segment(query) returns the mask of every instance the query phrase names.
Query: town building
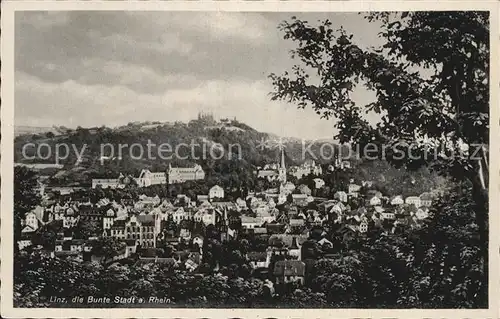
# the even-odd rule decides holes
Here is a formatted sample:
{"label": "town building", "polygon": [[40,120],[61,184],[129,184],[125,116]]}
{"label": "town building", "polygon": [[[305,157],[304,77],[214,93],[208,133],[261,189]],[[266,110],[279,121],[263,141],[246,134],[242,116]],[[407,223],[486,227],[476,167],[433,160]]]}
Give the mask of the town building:
{"label": "town building", "polygon": [[349,184],[348,187],[348,194],[353,197],[358,197],[359,192],[361,188],[361,186],[356,184]]}
{"label": "town building", "polygon": [[277,261],[274,268],[273,274],[276,279],[276,284],[283,284],[295,282],[295,283],[304,284],[305,276],[305,263],[301,261],[295,260],[284,260],[280,261]]}
{"label": "town building", "polygon": [[372,206],[376,206],[381,204],[381,199],[378,197],[376,196],[374,196],[369,199],[369,204]]}
{"label": "town building", "polygon": [[393,197],[390,200],[390,204],[393,205],[402,205],[404,204],[404,200],[403,200],[402,196],[398,195]]}
{"label": "town building", "polygon": [[348,194],[346,192],[342,191],[337,191],[334,195],[334,199],[336,199],[344,203],[348,201]]}
{"label": "town building", "polygon": [[262,268],[268,268],[269,266],[269,261],[267,258],[267,253],[265,252],[248,252],[247,255],[247,259],[249,260],[250,264],[253,269]]}
{"label": "town building", "polygon": [[159,219],[155,218],[155,215],[140,215],[136,216],[131,216],[125,224],[126,239],[133,239],[137,240],[138,244],[145,248],[156,247],[156,237],[159,232]]}
{"label": "town building", "polygon": [[419,208],[421,205],[421,201],[420,197],[416,196],[410,196],[405,199],[405,203],[409,205],[415,205],[415,207]]}
{"label": "town building", "polygon": [[319,189],[325,186],[325,181],[323,179],[319,178],[314,178],[315,188],[318,189]]}
{"label": "town building", "polygon": [[193,167],[179,167],[173,168],[170,163],[167,173],[168,177],[168,184],[178,183],[182,183],[188,181],[202,180],[205,179],[205,173],[201,166],[197,164]]}
{"label": "town building", "polygon": [[431,193],[425,192],[427,193],[422,193],[419,197],[421,202],[421,206],[426,207],[430,207],[432,204],[433,197]]}
{"label": "town building", "polygon": [[[126,230],[127,219],[120,219],[114,221],[112,226],[110,228],[109,232],[110,236],[120,240],[124,240],[127,239]],[[132,240],[131,235],[128,240]]]}
{"label": "town building", "polygon": [[153,185],[166,184],[167,182],[166,172],[152,172],[146,169],[143,169],[140,174],[138,178],[134,179],[139,187],[147,187]]}
{"label": "town building", "polygon": [[92,188],[94,189],[98,187],[99,186],[104,189],[106,188],[110,188],[115,189],[113,188],[118,188],[119,182],[119,180],[117,179],[92,179]]}
{"label": "town building", "polygon": [[92,179],[92,188],[95,189],[95,188],[100,187],[104,189],[108,188],[113,189],[122,189],[126,187],[131,181],[133,179],[120,173],[119,177],[117,178]]}
{"label": "town building", "polygon": [[221,187],[217,185],[216,185],[209,189],[209,198],[210,200],[217,199],[223,199],[224,197],[224,189]]}
{"label": "town building", "polygon": [[241,222],[242,228],[247,229],[253,229],[257,227],[260,227],[263,223],[262,219],[256,217],[242,216],[241,217]]}
{"label": "town building", "polygon": [[422,220],[427,218],[429,215],[427,211],[428,210],[426,210],[419,208],[415,214],[415,216],[418,220]]}
{"label": "town building", "polygon": [[39,221],[35,213],[36,212],[28,212],[25,216],[25,226],[27,226],[34,230],[35,232],[39,227]]}

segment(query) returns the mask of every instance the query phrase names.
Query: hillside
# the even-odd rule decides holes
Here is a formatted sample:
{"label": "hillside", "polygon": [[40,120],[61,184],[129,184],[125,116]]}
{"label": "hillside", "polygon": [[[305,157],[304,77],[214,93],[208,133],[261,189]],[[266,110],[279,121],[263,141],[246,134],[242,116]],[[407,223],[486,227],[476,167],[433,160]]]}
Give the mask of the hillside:
{"label": "hillside", "polygon": [[[64,165],[62,170],[41,170],[42,175],[50,176],[49,182],[57,185],[90,184],[92,178],[115,177],[120,173],[137,176],[141,169],[149,169],[153,171],[165,171],[170,163],[173,166],[191,166],[196,163],[201,165],[207,173],[209,183],[221,183],[235,187],[242,185],[251,186],[255,183],[254,172],[257,166],[279,162],[281,144],[284,148],[286,166],[298,165],[315,156],[318,163],[326,166],[334,161],[338,148],[332,141],[303,141],[291,138],[282,138],[266,133],[259,132],[245,124],[234,121],[216,122],[200,118],[186,123],[162,123],[158,122],[132,123],[120,127],[78,128],[57,136],[49,133],[20,135],[15,138],[15,163],[56,163],[55,150],[58,144],[69,145],[70,151],[68,155],[63,147],[58,147],[61,151],[60,164]],[[352,167],[347,174],[356,181],[371,180],[390,189],[396,185],[411,189],[427,189],[434,186],[437,177],[424,169],[416,172],[410,172],[393,168],[383,161],[364,161],[351,158]],[[52,150],[51,155],[47,151],[47,147],[40,148],[40,156],[47,159],[23,160],[22,147],[28,142],[36,145],[49,144]],[[209,155],[210,146],[220,142],[224,149],[224,155],[222,159],[203,158],[203,154]],[[172,153],[163,153],[163,159],[158,152],[159,145],[166,143],[171,146]],[[36,147],[26,149],[27,156],[35,156]],[[83,154],[81,162],[75,165],[78,159],[76,150]],[[128,146],[123,148],[121,156],[118,152],[120,144]],[[178,146],[178,155],[169,157]],[[140,156],[139,144],[143,147],[144,155]],[[101,154],[101,145],[108,145],[103,147],[105,153]],[[323,158],[319,157],[321,148],[323,148]],[[110,145],[116,150],[111,154]],[[200,145],[192,148],[191,143]],[[347,155],[344,149],[343,156]]]}
{"label": "hillside", "polygon": [[[208,153],[211,145],[218,143],[222,144],[225,150],[224,159],[228,159],[230,147],[232,152],[232,159],[240,158],[244,161],[256,166],[279,161],[279,138],[270,134],[259,132],[243,123],[235,122],[228,124],[220,124],[206,123],[202,120],[193,120],[188,123],[177,122],[173,123],[148,122],[144,123],[133,123],[115,128],[102,127],[96,128],[78,128],[63,135],[55,136],[49,133],[29,134],[20,135],[15,138],[15,161],[25,163],[55,163],[55,153],[48,154],[46,148],[41,148],[41,158],[29,160],[22,157],[22,146],[27,143],[33,143],[37,146],[27,149],[28,158],[36,154],[32,151],[39,145],[46,142],[54,152],[57,144],[65,144],[80,151],[85,144],[85,161],[80,165],[90,168],[103,157],[117,157],[120,144],[130,146],[122,149],[122,159],[115,164],[130,173],[143,168],[160,169],[167,167],[170,162],[175,166],[191,165],[197,161],[186,159],[202,157],[203,153],[202,145],[206,145]],[[283,139],[288,165],[297,164],[303,162],[301,141],[296,139]],[[179,151],[177,155],[167,159],[158,158],[158,148],[159,144],[169,144],[172,148],[172,153],[179,146]],[[61,164],[74,165],[77,159],[75,152],[72,148],[68,158],[61,159]],[[141,154],[138,146],[134,150],[133,144],[140,144],[146,153],[133,164],[129,161]],[[101,155],[101,146],[109,143],[115,147],[115,153],[111,154],[110,147],[105,146]],[[151,153],[157,157],[147,158],[148,141],[151,145]],[[191,144],[200,144],[200,148],[195,145],[193,154],[191,154]],[[241,157],[238,149],[237,145],[241,145]],[[318,149],[321,144],[310,149]],[[179,144],[183,143],[190,147]]]}

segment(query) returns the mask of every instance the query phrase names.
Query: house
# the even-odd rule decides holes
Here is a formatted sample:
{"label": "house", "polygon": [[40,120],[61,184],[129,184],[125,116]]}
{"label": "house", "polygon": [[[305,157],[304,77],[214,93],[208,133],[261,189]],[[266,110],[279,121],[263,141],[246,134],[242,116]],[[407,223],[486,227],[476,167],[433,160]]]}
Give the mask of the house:
{"label": "house", "polygon": [[215,202],[213,203],[213,207],[225,211],[237,210],[237,207],[235,203],[228,201],[218,201],[220,202]]}
{"label": "house", "polygon": [[289,222],[290,227],[300,227],[304,226],[305,222],[304,219],[296,218],[294,219],[290,219]]}
{"label": "house", "polygon": [[203,202],[198,206],[198,210],[207,210],[212,209],[215,207],[208,201],[204,201],[206,202]]}
{"label": "house", "polygon": [[179,232],[179,237],[181,241],[189,242],[191,238],[191,231],[189,229],[185,228],[181,228]]}
{"label": "house", "polygon": [[298,186],[298,190],[299,190],[301,194],[311,195],[312,193],[311,189],[306,185],[304,184],[302,184]]}
{"label": "house", "polygon": [[137,266],[141,266],[149,264],[160,264],[164,266],[174,267],[178,267],[178,263],[174,258],[170,258],[150,257],[139,257],[135,265]]}
{"label": "house", "polygon": [[98,187],[98,186],[102,188],[103,189],[109,188],[112,189],[119,188],[120,182],[121,181],[117,178],[113,179],[92,179],[92,188],[94,189]]}
{"label": "house", "polygon": [[237,208],[238,210],[242,210],[247,209],[247,205],[246,201],[240,198],[237,198],[236,201]]}
{"label": "house", "polygon": [[69,228],[74,227],[77,223],[78,219],[79,219],[76,212],[74,208],[70,207],[64,212],[63,219],[63,227],[65,228]]}
{"label": "house", "polygon": [[199,266],[201,264],[202,258],[201,254],[198,252],[190,252],[188,255],[187,259],[186,259],[184,264],[187,270],[191,272],[195,271]]}
{"label": "house", "polygon": [[374,210],[376,213],[381,213],[385,211],[386,210],[382,207],[380,206],[376,206],[375,205]]}
{"label": "house", "polygon": [[301,261],[295,260],[284,260],[280,261],[277,261],[274,268],[273,274],[276,279],[276,284],[282,284],[295,282],[297,283],[304,284],[305,272],[305,263]]}
{"label": "house", "polygon": [[212,200],[217,198],[220,199],[224,198],[224,189],[221,187],[217,185],[216,185],[209,189],[209,199]]}
{"label": "house", "polygon": [[345,206],[340,203],[336,203],[332,205],[329,208],[328,212],[330,213],[335,212],[339,214],[340,214],[345,210]]}
{"label": "house", "polygon": [[126,245],[126,252],[127,257],[135,253],[136,253],[137,247],[137,240],[135,239],[129,239],[124,241]]}
{"label": "house", "polygon": [[186,168],[181,167],[173,168],[170,163],[167,171],[168,179],[168,184],[181,183],[188,181],[197,180],[201,180],[205,179],[205,173],[200,165],[198,164],[191,168],[188,167]]}
{"label": "house", "polygon": [[296,236],[294,236],[292,240],[292,244],[288,247],[288,254],[293,257],[297,259],[297,260],[301,260],[301,244],[300,246]]}
{"label": "house", "polygon": [[336,199],[344,203],[348,201],[348,194],[346,192],[342,191],[337,191],[334,195],[334,199]]}
{"label": "house", "polygon": [[376,206],[381,204],[381,201],[379,197],[375,196],[374,196],[370,198],[369,203],[372,206]]}
{"label": "house", "polygon": [[175,205],[184,206],[189,206],[191,203],[191,198],[188,196],[184,194],[178,194],[174,202]]}
{"label": "house", "polygon": [[419,197],[421,202],[421,206],[426,207],[430,207],[432,205],[432,201],[433,197],[432,197],[431,193],[425,192],[427,193],[422,193]]}
{"label": "house", "polygon": [[360,223],[359,226],[359,231],[363,233],[366,233],[368,229],[368,224],[364,221]]}
{"label": "house", "polygon": [[265,268],[269,267],[269,261],[267,257],[267,253],[265,252],[248,252],[247,255],[247,260],[248,258],[250,264],[253,269],[260,268]]}
{"label": "house", "polygon": [[362,181],[362,186],[367,187],[372,187],[373,185],[373,181]]}
{"label": "house", "polygon": [[285,225],[284,223],[279,223],[276,221],[266,224],[266,227],[267,233],[272,234],[278,234],[283,232],[284,231]]}
{"label": "house", "polygon": [[349,184],[348,187],[348,192],[351,196],[352,195],[359,193],[359,192],[361,188],[361,186],[356,184]]}
{"label": "house", "polygon": [[197,235],[193,237],[192,242],[193,245],[199,245],[197,246],[201,249],[203,246],[204,239],[203,236],[199,235]]}
{"label": "house", "polygon": [[380,212],[380,217],[383,219],[394,220],[395,218],[395,214],[391,212],[385,211],[381,213]]}
{"label": "house", "polygon": [[325,183],[323,179],[319,178],[314,178],[313,180],[315,184],[315,188],[318,189],[319,189],[325,186]]}
{"label": "house", "polygon": [[256,214],[258,216],[268,216],[270,215],[269,212],[270,209],[269,206],[264,203],[259,203],[256,207],[252,207],[252,209]]}
{"label": "house", "polygon": [[217,214],[215,210],[214,209],[210,209],[210,210],[204,212],[204,214],[202,214],[202,220],[201,220],[205,226],[211,225],[209,224],[215,225],[217,220]]}
{"label": "house", "polygon": [[97,239],[97,237],[92,237],[92,239],[86,240],[83,244],[83,250],[85,253],[89,253],[92,252],[93,247],[94,249],[95,242]]}
{"label": "house", "polygon": [[256,235],[262,235],[267,234],[267,228],[265,227],[257,227],[253,228],[253,233]]}
{"label": "house", "polygon": [[183,207],[179,207],[172,215],[175,223],[179,223],[183,220],[188,219],[191,217],[191,213],[187,211],[185,211]]}
{"label": "house", "polygon": [[302,206],[304,206],[308,204],[308,195],[306,194],[292,194],[292,199],[294,204]]}
{"label": "house", "polygon": [[341,164],[341,168],[351,168],[351,162],[349,161],[342,161]]}
{"label": "house", "polygon": [[299,248],[302,246],[305,241],[307,241],[308,237],[307,235],[300,235],[280,234],[275,234],[270,236],[268,242],[268,246],[272,247],[281,246],[281,245],[285,247],[292,247],[294,242],[295,239],[296,243]]}
{"label": "house", "polygon": [[114,209],[110,208],[106,211],[106,212],[104,216],[102,217],[103,223],[103,228],[104,230],[109,229],[111,229],[112,226],[116,217],[116,213]]}
{"label": "house", "polygon": [[427,211],[420,208],[419,208],[415,214],[415,216],[418,220],[422,220],[427,218],[429,215]]}
{"label": "house", "polygon": [[263,223],[261,219],[256,217],[242,216],[241,217],[241,222],[242,228],[247,229],[253,229],[261,226]]}
{"label": "house", "polygon": [[325,244],[331,246],[329,247],[333,247],[333,243],[327,239],[326,238],[322,238],[322,239],[318,241],[318,244],[322,246],[325,245]]}
{"label": "house", "polygon": [[23,250],[24,249],[27,247],[31,246],[32,244],[31,236],[29,235],[22,234],[21,237],[21,239],[17,241],[18,246],[19,250]]}
{"label": "house", "polygon": [[184,264],[187,271],[192,272],[196,270],[198,268],[199,264],[198,264],[194,261],[190,259],[187,259]]}
{"label": "house", "polygon": [[197,200],[200,204],[201,203],[209,200],[209,196],[207,195],[197,195]]}
{"label": "house", "polygon": [[277,170],[271,169],[265,169],[261,170],[258,170],[257,174],[257,178],[262,178],[267,180],[270,181],[278,180],[279,176],[279,174]]}
{"label": "house", "polygon": [[125,240],[127,236],[126,235],[125,231],[126,219],[118,219],[116,220],[115,220],[110,228],[110,236],[116,238],[116,239]]}
{"label": "house", "polygon": [[165,184],[167,183],[167,178],[166,173],[162,172],[152,172],[146,169],[143,169],[140,173],[139,177],[135,179],[136,182],[139,187],[147,187],[152,185]]}
{"label": "house", "polygon": [[405,203],[409,205],[415,205],[415,207],[419,208],[421,205],[421,201],[420,197],[416,196],[410,196],[405,199]]}
{"label": "house", "polygon": [[322,174],[322,169],[320,165],[318,164],[313,160],[306,160],[302,165],[298,166],[294,166],[290,167],[289,173],[298,179],[299,179],[310,174],[312,174],[318,176]]}
{"label": "house", "polygon": [[84,240],[80,240],[75,239],[71,240],[70,239],[69,247],[70,245],[70,251],[75,252],[82,252],[85,244]]}
{"label": "house", "polygon": [[35,213],[35,212],[31,211],[33,212],[28,212],[25,216],[25,225],[28,226],[35,231],[38,229],[39,225],[39,221]]}
{"label": "house", "polygon": [[294,184],[290,182],[286,182],[286,183],[280,185],[279,193],[282,194],[288,195],[288,194],[292,193],[295,189],[296,188]]}
{"label": "house", "polygon": [[391,205],[403,205],[404,203],[404,201],[401,195],[396,195],[398,196],[391,197],[390,202]]}
{"label": "house", "polygon": [[140,215],[136,216],[131,216],[125,224],[126,239],[133,239],[138,240],[138,244],[145,248],[156,247],[156,237],[159,232],[159,220],[155,218],[155,215]]}
{"label": "house", "polygon": [[99,224],[103,224],[103,220],[104,214],[105,211],[108,206],[107,202],[101,206],[85,205],[80,205],[79,208],[79,219],[82,221],[94,221],[98,223]]}

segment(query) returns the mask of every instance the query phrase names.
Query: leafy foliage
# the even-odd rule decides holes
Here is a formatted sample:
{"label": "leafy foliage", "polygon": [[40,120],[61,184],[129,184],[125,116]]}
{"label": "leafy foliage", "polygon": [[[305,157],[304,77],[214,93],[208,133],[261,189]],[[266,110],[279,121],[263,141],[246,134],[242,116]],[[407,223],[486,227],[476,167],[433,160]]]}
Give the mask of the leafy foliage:
{"label": "leafy foliage", "polygon": [[40,202],[40,198],[36,191],[37,183],[37,178],[36,173],[24,167],[15,167],[14,170],[14,242],[17,242],[21,234],[21,221],[24,220],[26,214],[30,211]]}
{"label": "leafy foliage", "polygon": [[[473,212],[482,242],[481,255],[483,268],[482,275],[487,277],[488,176],[489,104],[489,27],[489,17],[487,12],[443,12],[423,11],[398,13],[373,13],[365,16],[368,20],[381,26],[380,38],[385,42],[380,48],[365,48],[356,44],[352,36],[344,30],[333,30],[330,20],[323,21],[315,26],[294,17],[289,21],[284,21],[279,27],[286,39],[297,43],[297,48],[291,51],[291,56],[301,62],[282,75],[270,74],[275,89],[271,98],[296,103],[300,108],[311,107],[324,118],[335,116],[339,141],[354,143],[364,149],[369,143],[379,147],[369,148],[398,168],[402,167],[411,170],[424,166],[460,181],[468,181],[472,186],[471,196],[475,206]],[[357,106],[351,94],[357,85],[362,85],[376,93],[376,102]],[[376,113],[381,119],[376,123],[369,123],[362,113]]]}

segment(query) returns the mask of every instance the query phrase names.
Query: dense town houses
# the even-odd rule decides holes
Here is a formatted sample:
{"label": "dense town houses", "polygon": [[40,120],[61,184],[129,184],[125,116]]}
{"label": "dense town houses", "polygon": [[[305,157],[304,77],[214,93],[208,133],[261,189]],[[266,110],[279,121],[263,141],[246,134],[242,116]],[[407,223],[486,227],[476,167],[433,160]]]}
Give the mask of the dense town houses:
{"label": "dense town houses", "polygon": [[[229,190],[220,185],[212,185],[206,193],[182,193],[167,197],[139,195],[135,199],[125,198],[117,201],[110,198],[100,198],[95,204],[88,199],[76,199],[59,196],[46,201],[25,215],[18,248],[22,250],[32,246],[34,239],[44,232],[55,231],[55,240],[50,252],[53,257],[72,258],[81,262],[89,260],[110,263],[133,257],[137,264],[160,263],[195,272],[214,255],[211,241],[215,239],[222,245],[234,241],[262,242],[245,253],[245,258],[255,275],[265,273],[272,277],[275,284],[303,284],[307,276],[306,262],[308,249],[304,248],[314,235],[314,239],[326,253],[335,251],[334,241],[326,230],[336,227],[352,233],[364,234],[375,228],[390,235],[405,227],[416,228],[429,217],[429,207],[432,203],[433,194],[429,192],[405,197],[399,195],[390,197],[371,187],[371,181],[363,181],[359,185],[352,182],[335,190],[335,185],[327,185],[317,164],[311,161],[298,168],[286,168],[282,150],[280,164],[270,165],[256,173],[256,178],[268,178],[266,171],[275,171],[274,181],[279,182],[278,187],[256,191],[250,190],[247,195],[234,198],[227,197]],[[122,189],[125,193],[131,186],[140,189],[172,182],[196,181],[205,177],[199,165],[192,168],[169,168],[168,173],[156,173],[145,169],[135,178],[121,174],[118,179],[103,179],[93,180],[92,187]],[[328,186],[332,192],[329,198],[313,197],[311,188],[299,180],[295,183],[287,180],[286,174],[319,175],[312,180],[311,187],[315,189]],[[109,240],[122,244],[114,246],[112,255],[102,244]]]}
{"label": "dense town houses", "polygon": [[297,178],[298,179],[300,179],[311,174],[316,176],[320,176],[322,173],[322,167],[313,160],[309,160],[299,166],[294,166],[290,167],[289,174]]}

